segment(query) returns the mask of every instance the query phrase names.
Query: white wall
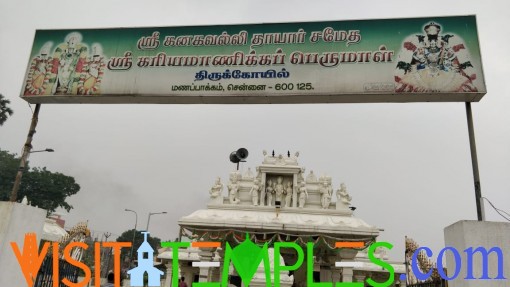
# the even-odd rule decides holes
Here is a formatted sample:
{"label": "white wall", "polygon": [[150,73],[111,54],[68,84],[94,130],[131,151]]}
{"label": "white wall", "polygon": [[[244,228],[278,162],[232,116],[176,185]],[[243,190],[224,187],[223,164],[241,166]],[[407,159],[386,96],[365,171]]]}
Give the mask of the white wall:
{"label": "white wall", "polygon": [[[459,221],[449,226],[444,229],[445,245],[453,247],[457,249],[461,257],[461,269],[459,275],[455,280],[449,281],[449,287],[506,287],[510,286],[510,223],[502,222],[470,221]],[[464,250],[470,247],[475,248],[484,246],[487,251],[493,247],[498,247],[502,249],[503,253],[503,275],[508,279],[500,280],[466,280],[467,264],[467,257]],[[498,263],[497,256],[491,253],[488,259],[488,278],[496,278],[498,274]],[[473,256],[473,276],[479,279],[482,275],[482,260],[479,252]],[[448,251],[446,254],[446,263],[448,270],[448,276],[452,276],[455,269],[455,261],[452,253]]]}
{"label": "white wall", "polygon": [[41,238],[44,222],[46,215],[46,210],[13,202],[0,202],[0,286],[8,286],[25,287],[27,284],[10,243],[15,241],[22,252],[23,248],[24,238],[26,233],[36,233],[37,239]]}

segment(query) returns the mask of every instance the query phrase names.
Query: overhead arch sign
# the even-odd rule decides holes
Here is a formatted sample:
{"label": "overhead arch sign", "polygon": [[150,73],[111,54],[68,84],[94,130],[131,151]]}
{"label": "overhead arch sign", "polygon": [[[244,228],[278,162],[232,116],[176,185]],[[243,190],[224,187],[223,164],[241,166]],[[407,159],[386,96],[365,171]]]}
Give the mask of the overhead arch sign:
{"label": "overhead arch sign", "polygon": [[482,68],[475,16],[445,17],[266,24],[103,29],[53,30],[37,30],[21,94],[22,98],[31,103],[215,103],[219,104],[286,103],[354,103],[377,102],[462,102],[479,101],[486,92]]}

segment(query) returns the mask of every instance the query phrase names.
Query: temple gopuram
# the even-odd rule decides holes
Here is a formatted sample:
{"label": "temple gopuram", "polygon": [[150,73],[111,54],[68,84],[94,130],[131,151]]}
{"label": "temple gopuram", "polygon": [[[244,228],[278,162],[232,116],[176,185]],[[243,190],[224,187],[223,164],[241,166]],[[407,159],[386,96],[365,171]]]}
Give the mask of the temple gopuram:
{"label": "temple gopuram", "polygon": [[[192,282],[221,282],[226,244],[234,248],[248,239],[258,246],[269,245],[271,276],[273,281],[273,246],[275,242],[295,242],[303,248],[305,260],[297,270],[280,272],[280,286],[307,286],[307,243],[313,243],[313,282],[366,282],[368,278],[378,282],[386,282],[390,272],[368,259],[368,247],[375,242],[381,231],[378,227],[369,224],[353,215],[352,199],[345,184],[338,184],[335,190],[331,176],[317,176],[311,171],[307,173],[298,162],[299,153],[280,155],[269,154],[263,151],[264,159],[262,164],[243,173],[236,171],[230,173],[225,183],[218,177],[206,196],[210,197],[207,208],[195,211],[179,220],[181,240],[213,242],[220,242],[221,247],[201,248],[191,247],[179,250],[179,277],[184,276],[187,284],[191,287]],[[394,269],[394,282],[392,286],[405,286],[405,280],[400,280],[400,275],[406,273],[404,263],[389,261],[384,249],[378,248],[374,252],[375,257],[391,265]],[[161,249],[158,258],[164,262],[168,269],[164,286],[171,286],[172,249]],[[291,248],[280,249],[281,258],[280,265],[293,266],[296,262],[298,257],[295,250]],[[266,279],[262,262],[250,282],[249,286],[266,286]],[[228,283],[239,287],[244,286],[236,270],[231,263]],[[361,247],[337,248],[336,242],[351,242],[364,243]],[[199,265],[195,262],[218,262]],[[370,286],[366,283],[362,286]]]}

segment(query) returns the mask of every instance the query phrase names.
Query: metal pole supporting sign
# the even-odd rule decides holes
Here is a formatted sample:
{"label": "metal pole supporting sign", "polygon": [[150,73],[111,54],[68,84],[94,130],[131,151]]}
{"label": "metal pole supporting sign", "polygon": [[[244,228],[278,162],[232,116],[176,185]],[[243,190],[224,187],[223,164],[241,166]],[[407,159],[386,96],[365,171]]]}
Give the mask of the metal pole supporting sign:
{"label": "metal pole supporting sign", "polygon": [[483,206],[483,200],[481,194],[481,189],[479,171],[478,166],[476,146],[474,131],[473,121],[471,107],[470,102],[466,102],[466,113],[467,117],[468,129],[470,144],[471,155],[473,172],[474,183],[477,214],[478,221],[485,221],[485,214]]}

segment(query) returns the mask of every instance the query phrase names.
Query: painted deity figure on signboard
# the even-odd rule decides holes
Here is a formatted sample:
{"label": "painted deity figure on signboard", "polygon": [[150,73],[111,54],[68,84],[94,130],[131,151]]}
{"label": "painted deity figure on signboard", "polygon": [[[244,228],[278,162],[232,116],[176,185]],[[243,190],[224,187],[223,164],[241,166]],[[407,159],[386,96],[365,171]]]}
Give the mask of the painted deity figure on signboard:
{"label": "painted deity figure on signboard", "polygon": [[36,95],[87,95],[100,94],[100,88],[106,66],[100,43],[93,43],[91,54],[87,44],[83,43],[81,34],[77,32],[71,32],[65,38],[63,42],[59,43],[51,53],[52,42],[46,42],[41,48],[39,54],[32,59],[30,67],[26,77],[24,93],[25,96]]}
{"label": "painted deity figure on signboard", "polygon": [[442,27],[437,23],[432,22],[425,25],[423,30],[425,34],[411,36],[406,39],[398,55],[398,62],[395,73],[396,91],[406,93],[413,92],[475,92],[478,90],[474,82],[476,79],[476,73],[470,60],[469,55],[463,42],[458,36],[452,33],[441,33]]}
{"label": "painted deity figure on signboard", "polygon": [[52,42],[46,42],[41,49],[38,55],[32,59],[26,81],[24,95],[43,95],[47,89],[52,63],[50,59],[49,54],[52,44]]}
{"label": "painted deity figure on signboard", "polygon": [[81,76],[78,85],[78,94],[85,95],[99,94],[99,89],[102,79],[104,72],[105,64],[104,57],[102,54],[102,49],[100,45],[96,43],[92,47],[92,55],[84,67],[84,72]]}
{"label": "painted deity figure on signboard", "polygon": [[82,75],[84,64],[85,66],[88,51],[87,47],[81,43],[81,34],[74,32],[68,35],[65,42],[57,46],[53,55],[53,60],[52,73],[56,74],[55,81],[52,90],[52,94],[72,94],[77,83]]}

